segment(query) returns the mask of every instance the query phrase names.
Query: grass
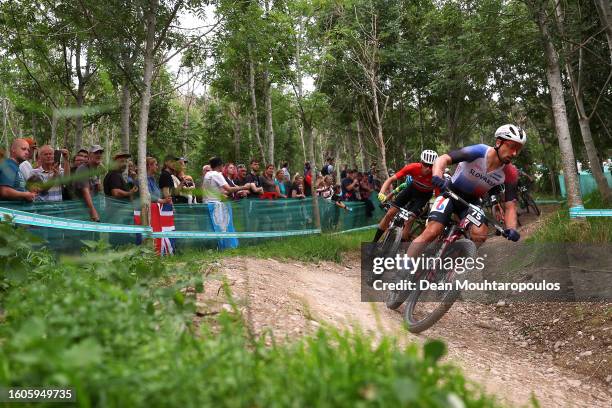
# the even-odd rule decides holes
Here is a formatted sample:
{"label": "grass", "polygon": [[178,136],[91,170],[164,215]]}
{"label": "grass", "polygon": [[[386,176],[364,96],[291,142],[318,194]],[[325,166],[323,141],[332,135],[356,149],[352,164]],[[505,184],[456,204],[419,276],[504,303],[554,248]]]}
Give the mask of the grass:
{"label": "grass", "polygon": [[247,256],[259,258],[272,258],[282,260],[290,259],[306,262],[313,262],[326,261],[341,262],[343,253],[360,249],[361,243],[370,242],[374,234],[374,229],[355,232],[335,235],[330,234],[312,235],[297,237],[291,237],[279,239],[270,239],[266,241],[261,241],[253,245],[244,245],[232,250],[219,251],[213,250],[204,251],[192,249],[185,251],[176,258],[176,262],[186,262],[207,260],[235,256]]}
{"label": "grass", "polygon": [[[202,292],[206,282],[202,280],[201,264],[160,259],[147,249],[130,248],[121,252],[112,252],[102,244],[91,244],[89,252],[78,258],[27,257],[25,251],[19,254],[21,263],[26,264],[21,275],[3,275],[8,284],[1,290],[0,343],[0,385],[15,387],[71,387],[76,390],[77,406],[133,407],[274,406],[346,406],[491,407],[498,406],[494,399],[467,382],[460,370],[439,360],[445,353],[445,344],[434,340],[420,346],[401,347],[390,337],[374,342],[371,337],[357,330],[344,332],[323,326],[315,335],[266,346],[266,339],[250,335],[237,308],[232,312],[222,311],[212,327],[206,324],[194,325],[195,292]],[[358,235],[339,239],[335,249],[351,248],[362,239]],[[3,230],[11,241],[27,241],[25,231],[9,229]],[[0,260],[5,266],[14,262],[15,253],[0,252]],[[286,253],[285,243],[270,244],[272,249]],[[313,248],[313,254],[329,252]],[[32,253],[36,250],[21,248]]]}
{"label": "grass", "polygon": [[[612,219],[605,217],[586,217],[586,221],[582,222],[571,220],[569,216],[569,210],[565,204],[560,209],[548,217],[540,229],[537,230],[527,241],[536,243],[557,242],[607,243],[612,242]],[[608,207],[604,202],[598,192],[585,197],[584,203],[585,208],[592,208],[599,209]]]}

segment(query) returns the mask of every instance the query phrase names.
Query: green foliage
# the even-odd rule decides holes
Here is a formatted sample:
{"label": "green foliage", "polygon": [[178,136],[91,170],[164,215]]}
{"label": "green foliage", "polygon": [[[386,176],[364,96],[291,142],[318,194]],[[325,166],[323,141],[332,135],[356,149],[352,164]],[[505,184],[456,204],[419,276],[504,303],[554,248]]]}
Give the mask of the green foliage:
{"label": "green foliage", "polygon": [[[194,324],[194,292],[202,292],[205,284],[198,267],[168,262],[139,247],[116,253],[92,246],[81,258],[64,258],[50,268],[32,263],[27,279],[10,288],[3,302],[4,315],[0,325],[0,383],[17,387],[50,386],[75,388],[78,406],[343,406],[388,405],[494,407],[495,401],[469,385],[457,368],[438,362],[446,347],[438,341],[429,341],[422,350],[414,343],[404,349],[388,338],[374,340],[358,330],[345,332],[323,327],[313,336],[268,346],[266,337],[251,337],[235,307],[232,313],[223,311],[212,325],[202,322]],[[10,229],[2,231],[10,240],[23,239],[23,235]]]}
{"label": "green foliage", "polygon": [[37,267],[44,268],[53,264],[53,257],[46,249],[39,249],[35,250],[34,247],[39,246],[43,240],[10,223],[10,218],[4,221],[0,221],[0,298],[11,287],[25,281],[28,277],[29,271]]}
{"label": "green foliage", "polygon": [[[612,242],[612,220],[608,217],[587,217],[585,222],[575,222],[570,219],[568,208],[564,205],[557,211],[551,215],[545,220],[544,225],[535,232],[528,240],[531,242],[572,242],[595,243],[608,243]],[[584,202],[585,208],[601,209],[607,207],[598,191],[586,196]]]}

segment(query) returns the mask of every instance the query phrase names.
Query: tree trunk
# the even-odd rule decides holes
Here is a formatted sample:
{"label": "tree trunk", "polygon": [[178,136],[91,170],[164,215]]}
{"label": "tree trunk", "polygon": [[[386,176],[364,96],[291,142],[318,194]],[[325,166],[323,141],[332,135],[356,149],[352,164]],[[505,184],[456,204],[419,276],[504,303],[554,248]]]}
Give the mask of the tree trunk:
{"label": "tree trunk", "polygon": [[257,111],[257,103],[255,89],[254,68],[254,64],[252,55],[251,50],[251,46],[252,45],[248,44],[249,62],[249,86],[251,99],[252,111],[251,118],[252,126],[257,143],[260,153],[261,157],[260,161],[265,161],[265,151],[260,137],[258,116]]}
{"label": "tree trunk", "polygon": [[57,134],[58,120],[57,113],[57,109],[53,108],[52,112],[51,125],[51,139],[50,143],[52,147],[56,148],[58,147]]}
{"label": "tree trunk", "polygon": [[388,171],[386,163],[386,148],[383,133],[383,127],[380,115],[377,89],[375,81],[375,75],[373,71],[369,78],[370,82],[371,94],[376,130],[376,139],[378,150],[380,163],[378,168],[382,175],[385,175],[381,178],[384,180],[388,177]]}
{"label": "tree trunk", "polygon": [[144,57],[143,92],[141,96],[141,103],[138,130],[138,174],[140,174],[139,181],[139,186],[141,205],[141,219],[142,225],[147,226],[149,225],[150,208],[151,200],[148,188],[147,173],[146,165],[147,145],[148,118],[149,114],[151,97],[151,87],[154,59],[154,50],[156,23],[156,15],[158,7],[158,0],[150,0],[149,6],[146,10],[144,18],[146,23],[146,41]]}
{"label": "tree trunk", "polygon": [[369,171],[369,161],[366,156],[365,147],[363,141],[363,129],[359,118],[356,123],[357,131],[357,137],[360,155],[362,170],[366,172]]}
{"label": "tree trunk", "polygon": [[556,133],[558,140],[564,174],[569,207],[583,206],[577,174],[576,162],[573,150],[567,118],[566,108],[563,93],[563,88],[559,63],[556,51],[549,32],[544,9],[540,8],[537,12],[536,18],[544,44],[545,54],[547,64],[546,69],[546,74],[552,101],[552,107]]}
{"label": "tree trunk", "polygon": [[268,164],[274,164],[274,146],[275,138],[273,126],[272,108],[271,87],[271,83],[269,79],[269,73],[267,69],[264,72],[265,105],[266,113],[266,130],[268,146]]}
{"label": "tree trunk", "polygon": [[[584,105],[582,86],[580,82],[583,57],[583,53],[582,48],[578,50],[578,73],[577,77],[572,65],[571,52],[565,44],[563,48],[565,55],[565,67],[571,86],[572,96],[577,112],[580,129],[591,170],[603,199],[608,203],[612,198],[612,194],[602,170],[601,161],[597,155],[597,151],[592,136],[590,125],[590,115],[587,114]],[[559,31],[562,35],[565,35],[565,28],[563,12],[561,5],[560,0],[555,0],[555,11],[557,19]]]}
{"label": "tree trunk", "polygon": [[84,94],[84,88],[83,84],[78,86],[76,101],[78,111],[75,120],[76,124],[75,135],[75,141],[74,143],[75,147],[75,151],[83,147],[83,116]]}
{"label": "tree trunk", "polygon": [[311,166],[311,172],[312,176],[311,181],[311,195],[313,215],[314,226],[316,229],[320,229],[321,225],[318,199],[316,191],[316,177],[315,154],[315,146],[314,133],[312,128],[310,124],[306,119],[302,112],[301,117],[305,135],[308,139],[309,145],[309,155]]}
{"label": "tree trunk", "polygon": [[122,97],[121,101],[122,105],[121,116],[121,150],[124,152],[130,152],[130,128],[131,106],[131,94],[127,80],[126,79],[122,85]]}
{"label": "tree trunk", "polygon": [[234,156],[234,161],[237,163],[240,159],[240,149],[242,136],[241,117],[237,107],[235,103],[231,103],[229,106],[229,113],[232,120],[234,135],[234,149],[235,147]]}
{"label": "tree trunk", "polygon": [[612,9],[611,4],[609,0],[594,0],[596,5],[597,10],[601,23],[602,27],[604,27],[606,34],[609,51],[610,55],[610,60],[612,64]]}
{"label": "tree trunk", "polygon": [[8,103],[7,99],[3,98],[2,100],[3,120],[3,124],[2,137],[5,142],[5,143],[6,152],[7,158],[10,153],[10,146],[7,129],[8,119]]}
{"label": "tree trunk", "polygon": [[304,161],[305,163],[307,160],[307,155],[304,137],[304,128],[300,123],[299,130],[299,134],[302,146]]}
{"label": "tree trunk", "polygon": [[357,167],[356,162],[356,158],[355,151],[353,143],[352,132],[351,126],[349,125],[346,130],[346,134],[345,145],[347,149],[348,161],[349,166],[351,169],[355,169]]}

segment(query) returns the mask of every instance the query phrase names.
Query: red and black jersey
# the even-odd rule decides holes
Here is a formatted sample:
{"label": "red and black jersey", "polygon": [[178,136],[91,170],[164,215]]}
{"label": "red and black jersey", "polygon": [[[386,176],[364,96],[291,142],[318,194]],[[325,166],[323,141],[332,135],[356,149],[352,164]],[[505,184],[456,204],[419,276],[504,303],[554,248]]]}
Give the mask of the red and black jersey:
{"label": "red and black jersey", "polygon": [[428,175],[422,175],[422,163],[410,163],[394,174],[398,179],[404,177],[408,175],[412,176],[412,186],[417,190],[423,192],[433,192],[432,177],[431,171]]}

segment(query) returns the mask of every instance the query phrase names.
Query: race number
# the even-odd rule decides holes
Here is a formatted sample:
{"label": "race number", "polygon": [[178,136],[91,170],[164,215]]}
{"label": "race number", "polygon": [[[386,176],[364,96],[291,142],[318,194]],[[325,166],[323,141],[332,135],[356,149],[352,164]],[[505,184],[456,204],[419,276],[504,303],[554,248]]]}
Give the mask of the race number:
{"label": "race number", "polygon": [[481,226],[483,221],[484,215],[483,211],[478,207],[473,205],[470,205],[468,215],[465,217],[477,227]]}

